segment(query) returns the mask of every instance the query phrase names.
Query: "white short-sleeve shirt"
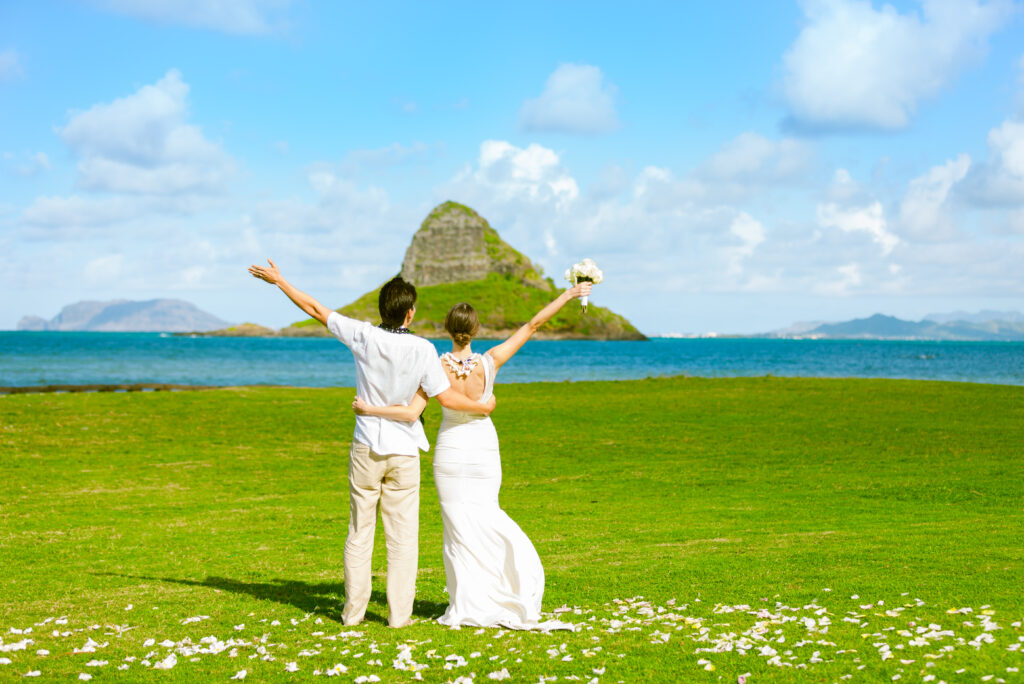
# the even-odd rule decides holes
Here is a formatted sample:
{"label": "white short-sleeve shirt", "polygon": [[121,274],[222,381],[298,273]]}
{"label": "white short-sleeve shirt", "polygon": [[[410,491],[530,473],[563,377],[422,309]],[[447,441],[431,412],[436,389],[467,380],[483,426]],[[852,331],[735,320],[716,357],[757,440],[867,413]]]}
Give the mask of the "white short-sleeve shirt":
{"label": "white short-sleeve shirt", "polygon": [[[448,389],[451,385],[442,367],[435,347],[426,339],[410,334],[398,334],[386,331],[369,323],[360,321],[332,312],[327,319],[327,329],[352,351],[356,366],[358,395],[372,406],[408,405],[420,387],[431,397]],[[420,421],[404,422],[375,416],[357,415],[354,438],[379,454],[418,455],[419,450],[429,450],[429,444]]]}

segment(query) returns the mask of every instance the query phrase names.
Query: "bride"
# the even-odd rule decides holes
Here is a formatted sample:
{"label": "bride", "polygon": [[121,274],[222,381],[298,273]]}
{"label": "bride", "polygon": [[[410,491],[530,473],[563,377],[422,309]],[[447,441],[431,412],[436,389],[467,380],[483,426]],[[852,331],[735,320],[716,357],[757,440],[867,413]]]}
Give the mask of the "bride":
{"label": "bride", "polygon": [[[545,573],[536,550],[521,529],[499,506],[501,467],[498,438],[490,417],[444,409],[435,449],[434,474],[443,520],[443,551],[449,606],[438,622],[451,626],[501,626],[517,629],[552,629],[572,627],[555,620],[540,622]],[[445,318],[445,328],[452,339],[452,350],[441,355],[442,365],[454,388],[482,402],[489,400],[497,371],[523,346],[528,339],[571,300],[591,293],[591,283],[581,283],[565,291],[507,339],[481,355],[472,351],[471,343],[480,326],[476,312],[468,303],[455,304]],[[421,391],[408,406],[371,407],[357,396],[352,406],[356,412],[412,422],[420,416],[427,402]]]}

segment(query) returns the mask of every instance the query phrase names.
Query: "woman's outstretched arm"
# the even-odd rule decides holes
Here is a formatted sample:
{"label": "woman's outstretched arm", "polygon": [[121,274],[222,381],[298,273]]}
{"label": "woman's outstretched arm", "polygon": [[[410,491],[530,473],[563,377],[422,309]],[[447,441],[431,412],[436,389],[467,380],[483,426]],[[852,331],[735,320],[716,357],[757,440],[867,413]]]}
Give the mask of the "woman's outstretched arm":
{"label": "woman's outstretched arm", "polygon": [[486,352],[494,359],[495,369],[499,368],[513,356],[534,333],[557,313],[567,303],[573,299],[589,295],[592,287],[592,283],[584,282],[564,291],[554,300],[546,306],[505,341]]}
{"label": "woman's outstretched arm", "polygon": [[422,413],[427,403],[427,397],[421,388],[413,398],[408,406],[394,405],[382,407],[372,406],[368,404],[361,398],[357,396],[352,405],[354,412],[360,415],[373,415],[404,422],[412,422],[417,420]]}

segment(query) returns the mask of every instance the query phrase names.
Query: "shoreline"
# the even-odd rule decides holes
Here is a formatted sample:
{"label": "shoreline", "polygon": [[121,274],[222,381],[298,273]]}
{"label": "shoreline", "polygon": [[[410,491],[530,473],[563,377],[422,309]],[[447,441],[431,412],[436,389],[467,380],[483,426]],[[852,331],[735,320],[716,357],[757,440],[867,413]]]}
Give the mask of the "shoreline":
{"label": "shoreline", "polygon": [[17,386],[0,386],[0,394],[73,393],[120,392],[138,392],[179,391],[221,389],[228,387],[223,385],[190,385],[163,383],[119,383],[115,384],[60,384]]}
{"label": "shoreline", "polygon": [[[1013,387],[1024,388],[1022,384],[991,382],[972,380],[956,380],[931,378],[798,375],[781,375],[768,373],[757,375],[724,375],[714,376],[680,373],[668,375],[654,375],[641,378],[621,378],[566,380],[533,380],[522,382],[500,383],[507,386],[558,385],[573,385],[607,383],[635,383],[651,381],[689,380],[694,381],[745,381],[754,380],[852,382],[941,383],[959,385],[982,385],[996,387]],[[0,386],[0,396],[28,394],[82,394],[91,393],[174,392],[237,389],[337,390],[355,390],[355,386],[343,385],[317,386],[285,384],[198,385],[165,383],[117,383],[113,384],[59,384],[16,386]]]}

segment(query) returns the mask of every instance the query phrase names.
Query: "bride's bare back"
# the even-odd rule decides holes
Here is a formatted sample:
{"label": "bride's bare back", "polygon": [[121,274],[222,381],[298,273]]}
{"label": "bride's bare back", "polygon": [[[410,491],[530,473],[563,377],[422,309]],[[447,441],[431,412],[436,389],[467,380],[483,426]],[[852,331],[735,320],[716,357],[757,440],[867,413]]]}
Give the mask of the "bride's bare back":
{"label": "bride's bare back", "polygon": [[484,392],[486,383],[482,359],[478,361],[473,369],[468,375],[460,377],[446,361],[442,357],[442,366],[453,388],[474,400],[479,400],[482,396]]}

